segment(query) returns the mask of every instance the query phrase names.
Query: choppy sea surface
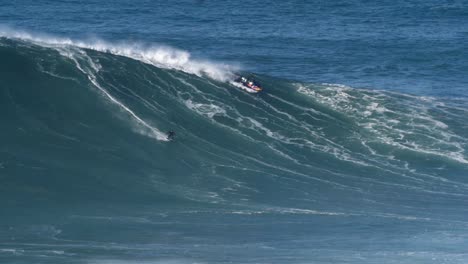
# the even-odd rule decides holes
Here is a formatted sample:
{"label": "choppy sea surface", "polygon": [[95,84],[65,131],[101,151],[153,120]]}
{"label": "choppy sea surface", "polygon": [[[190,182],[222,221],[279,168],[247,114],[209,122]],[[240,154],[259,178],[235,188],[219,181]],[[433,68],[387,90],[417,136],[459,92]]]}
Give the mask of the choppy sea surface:
{"label": "choppy sea surface", "polygon": [[[468,4],[464,1],[228,1],[21,1],[2,3],[0,13],[0,263],[118,263],[451,263],[468,263],[468,49]],[[249,94],[232,84],[236,74],[251,75],[265,88],[260,94]],[[177,131],[175,141],[166,141],[167,130]]]}

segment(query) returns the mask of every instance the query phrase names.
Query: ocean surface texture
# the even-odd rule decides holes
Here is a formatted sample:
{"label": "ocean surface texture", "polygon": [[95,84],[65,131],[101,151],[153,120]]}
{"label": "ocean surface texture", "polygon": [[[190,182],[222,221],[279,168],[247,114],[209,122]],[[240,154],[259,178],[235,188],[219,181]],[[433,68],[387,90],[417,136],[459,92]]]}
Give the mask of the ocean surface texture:
{"label": "ocean surface texture", "polygon": [[[467,1],[296,1],[180,1],[23,0],[0,3],[0,263],[11,264],[121,264],[256,263],[299,264],[349,263],[468,264],[468,5]],[[251,75],[263,85],[263,93],[249,94],[232,84],[236,74]],[[176,131],[175,141],[166,141],[166,131]]]}

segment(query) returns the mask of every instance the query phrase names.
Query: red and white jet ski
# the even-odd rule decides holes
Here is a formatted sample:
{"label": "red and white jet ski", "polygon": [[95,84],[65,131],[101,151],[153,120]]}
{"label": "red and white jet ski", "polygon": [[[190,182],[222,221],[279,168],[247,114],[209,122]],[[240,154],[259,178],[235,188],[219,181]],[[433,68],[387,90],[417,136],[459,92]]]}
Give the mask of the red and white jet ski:
{"label": "red and white jet ski", "polygon": [[257,93],[263,90],[263,89],[258,83],[253,80],[252,79],[240,76],[238,78],[234,80],[234,83],[237,84],[236,86],[250,93]]}

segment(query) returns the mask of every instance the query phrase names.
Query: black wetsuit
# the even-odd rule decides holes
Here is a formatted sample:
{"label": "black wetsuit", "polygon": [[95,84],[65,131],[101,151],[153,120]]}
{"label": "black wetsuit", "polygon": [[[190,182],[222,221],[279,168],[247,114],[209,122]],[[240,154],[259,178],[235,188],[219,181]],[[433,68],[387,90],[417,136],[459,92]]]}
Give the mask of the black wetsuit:
{"label": "black wetsuit", "polygon": [[169,140],[173,140],[175,136],[175,132],[173,131],[168,131],[167,134],[167,139]]}

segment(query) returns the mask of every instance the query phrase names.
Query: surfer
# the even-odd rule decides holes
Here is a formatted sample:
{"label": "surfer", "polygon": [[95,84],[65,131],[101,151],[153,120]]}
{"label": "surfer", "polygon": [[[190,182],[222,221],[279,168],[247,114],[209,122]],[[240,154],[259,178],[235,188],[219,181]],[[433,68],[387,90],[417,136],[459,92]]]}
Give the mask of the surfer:
{"label": "surfer", "polygon": [[173,131],[168,131],[167,134],[167,140],[171,141],[172,140],[173,140],[175,136],[175,132]]}

